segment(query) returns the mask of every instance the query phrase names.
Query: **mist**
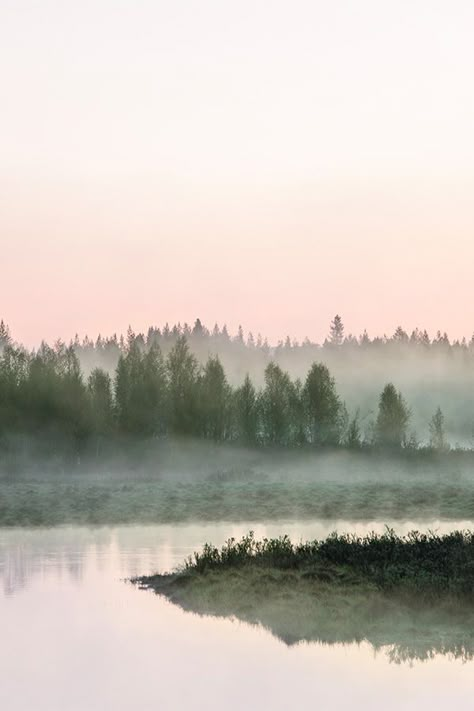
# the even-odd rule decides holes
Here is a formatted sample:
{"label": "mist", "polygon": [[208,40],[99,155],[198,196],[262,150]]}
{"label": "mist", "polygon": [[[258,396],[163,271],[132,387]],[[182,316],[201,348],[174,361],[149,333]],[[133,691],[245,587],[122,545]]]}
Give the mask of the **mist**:
{"label": "mist", "polygon": [[474,2],[287,1],[117,0],[0,0],[0,621],[0,708],[9,711],[251,710],[300,708],[431,711],[472,707],[474,631],[474,323],[470,310],[474,256],[474,92]]}
{"label": "mist", "polygon": [[[300,343],[287,337],[272,345],[260,334],[245,333],[241,326],[235,335],[229,334],[226,326],[207,328],[198,318],[193,326],[182,325],[150,327],[146,334],[135,333],[130,327],[126,336],[75,337],[68,346],[77,358],[85,382],[96,369],[104,370],[113,382],[120,357],[126,355],[132,343],[142,354],[156,347],[165,363],[180,337],[185,339],[200,368],[204,368],[209,358],[218,357],[229,385],[237,389],[248,375],[256,388],[263,388],[265,381],[265,370],[270,363],[275,363],[295,381],[304,381],[313,363],[324,363],[335,381],[336,390],[350,417],[357,415],[361,439],[367,441],[371,438],[381,391],[387,383],[393,383],[403,396],[409,409],[410,417],[406,435],[419,444],[427,445],[430,437],[429,424],[438,407],[443,412],[446,443],[455,448],[471,448],[474,443],[474,337],[451,342],[446,333],[439,332],[432,338],[424,331],[417,329],[408,335],[400,326],[392,336],[370,338],[366,332],[357,337],[347,333],[341,318],[337,334],[332,332],[334,321],[328,328],[328,336],[322,345],[307,340]],[[15,340],[4,322],[0,335],[0,349]],[[58,354],[67,347],[60,339],[52,347]],[[41,348],[31,352],[41,354]]]}
{"label": "mist", "polygon": [[[452,446],[471,447],[474,441],[474,336],[469,333],[467,339],[451,342],[446,334],[439,332],[432,338],[425,331],[417,330],[408,335],[401,327],[393,336],[377,336],[371,339],[366,332],[356,337],[349,334],[335,349],[329,338],[321,344],[308,341],[298,342],[287,336],[273,346],[261,335],[241,332],[231,336],[225,328],[202,329],[181,325],[150,328],[146,334],[138,334],[144,345],[158,343],[164,355],[168,354],[180,334],[185,334],[200,364],[204,364],[209,356],[217,354],[233,387],[240,385],[248,373],[257,386],[263,385],[265,367],[273,360],[294,379],[304,379],[312,363],[316,361],[325,363],[336,380],[338,392],[352,414],[359,408],[364,429],[368,430],[375,417],[378,397],[386,382],[393,382],[401,391],[412,410],[411,427],[421,442],[428,442],[428,423],[437,407],[441,408],[446,418],[446,434]],[[116,367],[120,351],[112,342],[106,345],[88,339],[80,343],[76,341],[75,348],[85,375],[100,366],[112,374]]]}

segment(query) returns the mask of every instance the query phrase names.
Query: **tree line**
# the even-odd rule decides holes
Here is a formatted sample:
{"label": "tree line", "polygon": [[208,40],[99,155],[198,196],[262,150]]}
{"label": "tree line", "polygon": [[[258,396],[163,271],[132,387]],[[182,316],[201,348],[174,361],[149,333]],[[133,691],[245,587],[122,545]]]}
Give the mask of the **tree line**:
{"label": "tree line", "polygon": [[[410,408],[392,383],[387,384],[380,395],[376,417],[362,432],[362,419],[359,411],[349,414],[336,389],[336,383],[325,363],[313,362],[304,380],[294,379],[272,360],[265,368],[263,385],[257,388],[248,375],[238,387],[231,386],[219,358],[211,355],[201,366],[184,335],[178,336],[166,358],[156,342],[147,348],[130,333],[113,375],[97,367],[85,378],[74,347],[59,343],[53,348],[43,343],[35,353],[9,343],[5,344],[0,355],[0,441],[16,435],[39,437],[50,435],[49,441],[64,437],[76,451],[95,441],[98,453],[102,441],[114,438],[194,437],[217,442],[233,442],[248,446],[380,448],[393,450],[419,447],[413,434],[409,432]],[[443,412],[438,408],[430,423],[430,448],[440,451],[447,450]]]}
{"label": "tree line", "polygon": [[[105,337],[99,334],[96,338],[85,336],[81,339],[77,333],[69,344],[81,359],[95,355],[97,360],[108,358],[117,360],[120,354],[126,352],[131,336],[140,348],[145,349],[158,345],[163,352],[167,352],[177,341],[180,337],[184,336],[194,351],[205,349],[215,352],[232,348],[236,353],[249,352],[258,352],[268,358],[278,361],[280,354],[298,353],[307,350],[352,351],[367,350],[379,353],[383,351],[412,352],[474,356],[474,332],[470,338],[450,339],[447,333],[438,330],[432,338],[425,329],[416,328],[409,333],[400,326],[390,335],[370,337],[366,330],[358,336],[347,333],[341,315],[336,315],[330,323],[328,335],[321,344],[306,338],[301,341],[287,336],[273,345],[259,333],[255,336],[252,332],[245,333],[240,325],[236,334],[231,335],[225,323],[221,328],[216,322],[213,328],[207,328],[198,317],[193,325],[177,323],[171,326],[167,323],[162,327],[150,326],[145,333],[134,333],[130,326],[125,336],[115,334]],[[0,319],[0,351],[8,345],[12,345],[13,340],[9,327],[4,321]]]}

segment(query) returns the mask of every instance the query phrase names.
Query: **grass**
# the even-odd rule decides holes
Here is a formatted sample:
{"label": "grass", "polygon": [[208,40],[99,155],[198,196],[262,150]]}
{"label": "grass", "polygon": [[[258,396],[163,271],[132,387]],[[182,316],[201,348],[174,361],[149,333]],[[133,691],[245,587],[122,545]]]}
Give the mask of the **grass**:
{"label": "grass", "polygon": [[64,476],[50,479],[13,479],[0,481],[0,526],[52,526],[66,524],[79,524],[83,525],[140,523],[145,524],[221,520],[244,521],[259,521],[299,519],[394,520],[474,520],[474,484],[467,481],[454,482],[431,480],[407,483],[359,482],[350,483],[273,481],[202,481],[195,483],[172,483],[156,481],[97,479]]}
{"label": "grass", "polygon": [[474,656],[474,533],[459,531],[443,536],[413,532],[401,538],[388,529],[385,534],[361,537],[334,534],[322,541],[294,544],[286,537],[257,541],[251,533],[239,541],[230,539],[220,550],[209,544],[189,559],[175,573],[137,578],[132,582],[161,594],[185,609],[204,614],[233,617],[263,626],[289,645],[304,640],[328,643],[369,641],[375,648],[386,647],[392,660],[427,659],[440,652],[467,660]]}

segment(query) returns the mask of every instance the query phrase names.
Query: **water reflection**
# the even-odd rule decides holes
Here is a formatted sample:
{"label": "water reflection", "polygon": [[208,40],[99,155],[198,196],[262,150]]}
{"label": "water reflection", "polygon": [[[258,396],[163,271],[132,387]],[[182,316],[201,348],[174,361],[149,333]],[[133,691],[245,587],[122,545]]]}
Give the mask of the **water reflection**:
{"label": "water reflection", "polygon": [[[323,538],[333,531],[355,531],[361,535],[372,530],[382,532],[385,525],[379,522],[318,521],[320,522],[244,523],[195,524],[105,528],[10,529],[0,529],[0,583],[4,597],[14,597],[36,580],[41,583],[55,582],[59,587],[69,585],[80,589],[86,576],[89,585],[103,585],[105,581],[122,581],[130,577],[175,569],[207,540],[219,545],[230,536],[238,538],[252,528],[258,537],[266,536],[273,537],[287,532],[293,540]],[[404,615],[398,610],[388,607],[375,626],[373,610],[363,608],[363,600],[354,613],[349,603],[343,610],[320,610],[315,605],[304,615],[305,600],[299,600],[297,613],[290,597],[287,604],[257,606],[250,601],[242,607],[224,596],[222,600],[183,601],[181,608],[196,613],[225,617],[260,626],[289,646],[304,642],[330,644],[350,644],[368,640],[374,650],[383,649],[392,662],[428,660],[439,654],[466,661],[471,660],[474,654],[474,616],[452,620],[435,615]],[[453,528],[472,528],[472,522],[460,521],[455,523],[434,521],[425,528],[446,532]],[[415,522],[389,522],[401,535],[417,527]]]}
{"label": "water reflection", "polygon": [[170,598],[174,604],[184,611],[206,618],[220,618],[243,622],[266,630],[288,647],[304,644],[333,645],[357,645],[367,641],[376,654],[381,653],[392,663],[396,664],[431,661],[439,655],[469,663],[474,657],[474,609],[445,610],[442,605],[427,611],[422,609],[408,609],[388,601],[383,610],[375,607],[370,600],[351,600],[349,595],[338,604],[318,605],[318,601],[300,595],[294,597],[285,590],[273,592],[269,587],[266,591],[267,598],[264,602],[252,600],[253,588],[240,591],[238,602],[233,594],[223,591],[221,600],[214,590],[211,603],[206,596],[205,585],[201,585],[195,598],[187,589],[184,600],[179,600],[175,591]]}
{"label": "water reflection", "polygon": [[[252,524],[220,524],[216,526],[197,525],[91,529],[71,528],[46,530],[0,530],[0,708],[10,711],[126,711],[133,709],[172,711],[182,709],[214,711],[269,708],[280,711],[296,708],[347,708],[380,711],[458,708],[470,708],[472,695],[472,666],[437,653],[429,664],[415,664],[415,671],[407,664],[392,664],[385,646],[376,651],[366,641],[355,644],[298,643],[288,646],[261,627],[187,613],[169,602],[123,581],[128,576],[173,568],[207,539],[219,544],[230,535],[241,536]],[[275,536],[287,531],[294,539],[322,537],[335,527],[342,531],[354,527],[349,523],[287,523],[254,526],[257,535]],[[377,527],[370,523],[356,529],[360,532]],[[399,658],[404,661],[402,648],[398,650]],[[406,529],[413,529],[413,522],[407,522]]]}
{"label": "water reflection", "polygon": [[65,576],[79,584],[83,577],[85,559],[95,553],[104,553],[111,545],[113,532],[105,530],[71,529],[31,530],[26,529],[0,530],[0,578],[5,596],[13,595],[26,588],[32,578],[50,576],[61,578]]}
{"label": "water reflection", "polygon": [[93,558],[99,571],[112,565],[122,578],[158,572],[167,572],[179,566],[187,556],[200,549],[205,541],[220,545],[231,536],[239,538],[250,530],[254,531],[257,537],[275,537],[286,533],[295,541],[323,538],[333,531],[348,531],[363,535],[371,531],[381,533],[387,525],[402,535],[412,530],[433,530],[443,533],[456,529],[474,529],[474,521],[433,521],[421,524],[413,521],[399,522],[324,520],[312,522],[303,521],[263,522],[228,522],[173,525],[106,527],[91,528],[83,527],[63,527],[48,529],[0,529],[0,583],[4,596],[10,596],[27,587],[32,578],[50,576],[58,578],[67,578],[79,585],[83,578],[85,565]]}

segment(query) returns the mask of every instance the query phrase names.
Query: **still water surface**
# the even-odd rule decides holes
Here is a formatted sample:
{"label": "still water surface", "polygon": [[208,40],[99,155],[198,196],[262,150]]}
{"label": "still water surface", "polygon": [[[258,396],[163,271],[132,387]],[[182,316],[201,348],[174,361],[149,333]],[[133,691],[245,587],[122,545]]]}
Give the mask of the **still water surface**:
{"label": "still water surface", "polygon": [[[204,618],[184,611],[150,592],[139,590],[124,580],[130,576],[172,569],[207,540],[220,545],[230,534],[238,537],[252,528],[258,536],[289,533],[293,540],[325,537],[331,530],[364,532],[383,529],[382,523],[316,522],[196,524],[114,528],[0,529],[0,710],[5,711],[95,711],[191,709],[365,709],[473,709],[474,663],[438,656],[432,661],[398,665],[390,662],[383,649],[376,653],[369,644],[331,645],[301,643],[290,648],[263,629],[226,619]],[[457,528],[473,528],[472,522],[427,523],[394,523],[397,532],[430,528],[443,532]]]}

